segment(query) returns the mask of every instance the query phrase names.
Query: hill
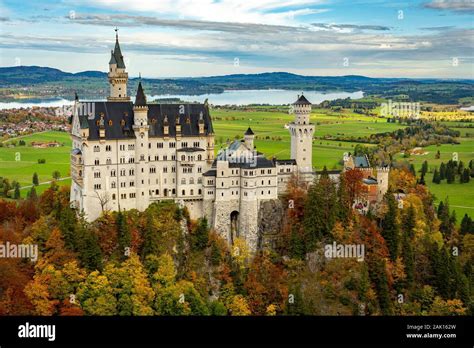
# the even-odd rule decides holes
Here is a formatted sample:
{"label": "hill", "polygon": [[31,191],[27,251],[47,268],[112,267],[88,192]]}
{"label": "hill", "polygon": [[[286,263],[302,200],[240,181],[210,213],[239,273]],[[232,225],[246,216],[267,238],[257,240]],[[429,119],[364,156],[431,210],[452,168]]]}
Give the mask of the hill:
{"label": "hill", "polygon": [[[463,105],[472,105],[474,92],[474,80],[412,79],[380,78],[373,78],[355,75],[339,76],[306,76],[283,72],[270,72],[258,74],[239,74],[192,78],[171,78],[161,79],[143,78],[148,93],[153,95],[164,94],[177,94],[196,95],[210,93],[221,93],[225,90],[264,89],[311,90],[324,92],[333,91],[346,91],[350,92],[362,90],[368,95],[403,101],[415,101],[434,102],[444,104],[458,104],[463,97]],[[48,67],[30,66],[0,67],[0,101],[9,101],[21,98],[54,98],[60,97],[72,100],[75,91],[83,98],[96,98],[101,95],[105,96],[108,90],[107,73],[98,71],[87,71],[76,73],[71,73]],[[131,78],[129,82],[129,94],[133,95],[138,83],[138,78]]]}

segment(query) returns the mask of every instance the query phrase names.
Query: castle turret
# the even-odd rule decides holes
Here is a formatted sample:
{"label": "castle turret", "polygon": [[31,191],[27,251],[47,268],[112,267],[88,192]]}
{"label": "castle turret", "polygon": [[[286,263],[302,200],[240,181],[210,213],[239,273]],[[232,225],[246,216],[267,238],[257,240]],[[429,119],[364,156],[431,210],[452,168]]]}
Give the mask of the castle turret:
{"label": "castle turret", "polygon": [[250,126],[245,133],[244,136],[244,140],[245,144],[248,149],[253,150],[254,148],[254,133],[251,129]]}
{"label": "castle turret", "polygon": [[295,116],[294,121],[289,124],[289,129],[291,137],[291,159],[295,159],[299,173],[308,173],[312,172],[312,142],[315,126],[309,122],[311,110],[311,104],[302,94],[294,104],[293,102],[292,109]]}
{"label": "castle turret", "polygon": [[127,95],[127,90],[128,74],[125,70],[125,65],[123,57],[118,39],[118,29],[115,29],[116,33],[116,41],[114,50],[111,51],[111,57],[109,63],[109,71],[108,76],[110,87],[110,94],[107,99],[110,101],[129,101],[130,99]]}
{"label": "castle turret", "polygon": [[135,172],[138,179],[136,183],[136,187],[137,209],[141,211],[145,210],[148,205],[149,194],[148,183],[149,185],[148,152],[148,145],[149,141],[148,136],[149,131],[148,118],[148,108],[144,91],[140,80],[138,87],[133,109],[134,115],[134,122],[133,129],[135,133],[135,152],[136,156],[135,161]]}
{"label": "castle turret", "polygon": [[377,202],[378,202],[382,201],[385,194],[388,190],[389,176],[390,168],[391,167],[387,166],[376,167],[377,177]]}

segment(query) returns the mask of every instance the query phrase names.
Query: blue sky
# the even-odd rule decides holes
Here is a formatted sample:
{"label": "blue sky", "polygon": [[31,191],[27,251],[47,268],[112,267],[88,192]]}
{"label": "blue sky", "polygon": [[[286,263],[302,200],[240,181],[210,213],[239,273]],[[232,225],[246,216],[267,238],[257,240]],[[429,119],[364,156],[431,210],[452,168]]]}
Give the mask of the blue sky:
{"label": "blue sky", "polygon": [[27,65],[49,66],[72,72],[91,70],[106,71],[110,53],[115,39],[114,27],[118,26],[120,42],[130,76],[161,77],[200,76],[277,71],[285,71],[307,75],[345,75],[354,74],[377,77],[417,77],[474,78],[474,0],[413,0],[409,1],[357,0],[154,0],[102,0],[20,1],[0,0],[0,66]]}

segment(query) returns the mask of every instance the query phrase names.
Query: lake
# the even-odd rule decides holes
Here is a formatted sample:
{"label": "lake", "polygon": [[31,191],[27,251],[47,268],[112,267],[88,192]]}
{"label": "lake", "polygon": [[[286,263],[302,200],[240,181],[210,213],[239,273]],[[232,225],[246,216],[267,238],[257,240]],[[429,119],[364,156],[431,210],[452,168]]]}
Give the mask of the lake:
{"label": "lake", "polygon": [[[229,90],[219,94],[206,94],[194,96],[173,94],[159,95],[147,95],[147,100],[150,102],[156,99],[167,98],[178,98],[187,102],[203,102],[206,98],[211,104],[218,105],[224,105],[228,104],[235,105],[262,104],[280,105],[285,104],[289,104],[296,101],[298,95],[302,91],[294,91],[275,89],[269,90]],[[59,107],[65,105],[72,105],[74,101],[63,99],[32,99],[19,102],[0,102],[0,109],[9,109],[25,107]],[[358,99],[363,97],[363,91],[353,92],[331,92],[303,91],[306,98],[313,104],[317,104],[325,100],[332,100],[342,98]]]}

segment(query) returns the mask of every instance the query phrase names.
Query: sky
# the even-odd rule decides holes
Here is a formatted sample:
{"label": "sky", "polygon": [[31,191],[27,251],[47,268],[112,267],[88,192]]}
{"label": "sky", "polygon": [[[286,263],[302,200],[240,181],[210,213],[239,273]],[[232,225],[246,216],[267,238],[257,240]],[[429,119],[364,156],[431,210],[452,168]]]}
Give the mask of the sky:
{"label": "sky", "polygon": [[0,0],[0,66],[33,65],[53,67],[70,72],[90,70],[107,71],[110,51],[114,47],[116,26],[129,76],[156,77],[185,77],[256,73],[282,71],[305,75],[324,76],[361,75],[373,77],[440,78],[474,78],[474,0],[237,0],[44,0],[36,1]]}

